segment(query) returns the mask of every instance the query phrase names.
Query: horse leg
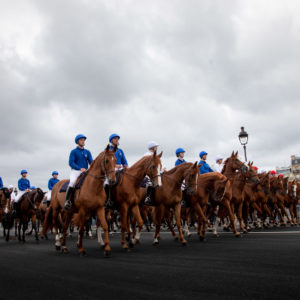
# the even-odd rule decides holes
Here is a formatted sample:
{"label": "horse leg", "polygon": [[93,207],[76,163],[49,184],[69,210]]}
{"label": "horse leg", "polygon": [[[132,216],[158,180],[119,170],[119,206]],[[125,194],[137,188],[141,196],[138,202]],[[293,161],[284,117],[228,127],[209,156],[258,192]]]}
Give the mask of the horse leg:
{"label": "horse leg", "polygon": [[84,210],[82,209],[80,209],[78,213],[79,227],[79,232],[77,245],[80,256],[86,256],[86,252],[83,247],[83,238],[85,230],[85,223],[86,215]]}
{"label": "horse leg", "polygon": [[203,221],[205,224],[206,222],[206,218],[204,213],[199,203],[196,203],[194,206],[195,211],[198,216],[198,222],[197,233],[201,241],[205,239],[205,232],[203,235],[202,229],[201,231]]}
{"label": "horse leg", "polygon": [[161,225],[162,220],[164,215],[164,211],[165,209],[164,205],[160,205],[159,207],[156,207],[155,212],[155,231],[153,245],[157,245],[159,244],[159,240]]}
{"label": "horse leg", "polygon": [[127,223],[128,207],[126,203],[122,203],[120,210],[121,228],[121,243],[123,250],[128,251],[128,245],[127,247],[125,236],[127,228]]}
{"label": "horse leg", "polygon": [[237,217],[239,222],[240,228],[243,233],[247,233],[247,231],[244,226],[243,222],[242,213],[243,202],[241,202],[238,206],[237,213]]}
{"label": "horse leg", "polygon": [[138,229],[134,237],[133,242],[134,244],[139,243],[141,235],[141,233],[143,226],[143,220],[140,213],[139,207],[140,206],[136,205],[132,207],[132,213],[135,220],[138,224]]}
{"label": "horse leg", "polygon": [[72,219],[73,215],[74,214],[68,213],[67,213],[65,217],[64,221],[62,225],[61,234],[58,236],[61,237],[61,247],[62,253],[67,254],[69,253],[69,249],[68,251],[66,244],[66,240],[68,229]]}
{"label": "horse leg", "polygon": [[232,208],[228,199],[227,198],[224,202],[224,205],[227,209],[231,225],[233,232],[237,238],[238,236],[239,238],[240,234],[237,230],[235,225],[234,216]]}
{"label": "horse leg", "polygon": [[[105,257],[110,257],[111,255],[111,250],[109,240],[109,232],[108,225],[106,221],[105,214],[105,209],[106,208],[102,207],[101,208],[97,210],[97,217],[102,226],[104,233],[104,243],[103,244],[103,240],[102,241],[103,245],[104,244],[104,252]],[[101,228],[99,225],[100,231],[98,237],[98,242],[99,240],[99,235],[101,240],[102,239],[101,235]]]}

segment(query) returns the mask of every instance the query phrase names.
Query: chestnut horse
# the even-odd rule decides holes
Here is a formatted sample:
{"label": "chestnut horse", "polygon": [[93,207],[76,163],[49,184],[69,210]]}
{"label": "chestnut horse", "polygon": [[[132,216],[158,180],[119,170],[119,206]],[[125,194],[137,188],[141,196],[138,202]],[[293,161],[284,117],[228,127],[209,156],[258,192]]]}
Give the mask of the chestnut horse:
{"label": "chestnut horse", "polygon": [[[161,225],[163,218],[167,215],[166,220],[169,221],[168,214],[169,210],[172,208],[174,212],[175,219],[179,234],[180,240],[184,246],[187,242],[184,237],[182,232],[181,221],[181,205],[182,197],[183,193],[181,187],[184,180],[185,182],[186,191],[188,195],[192,195],[196,191],[198,174],[199,173],[198,169],[197,162],[193,164],[191,163],[185,163],[173,168],[169,171],[164,172],[162,175],[162,187],[155,190],[154,197],[156,206],[153,212],[153,217],[156,227],[153,244],[155,245],[159,244],[158,239],[160,232]],[[171,232],[175,239],[178,239],[173,229],[173,226],[168,222]]]}
{"label": "chestnut horse", "polygon": [[[37,213],[36,213],[45,194],[40,188],[37,188],[37,189],[27,192],[24,194],[22,196],[19,200],[19,208],[17,213],[18,215],[19,220],[18,231],[18,240],[24,242],[25,242],[25,232],[28,227],[28,223],[31,219],[33,229],[35,232],[35,239],[39,241],[37,228],[36,224],[37,218]],[[21,235],[21,227],[22,229],[22,238]]]}
{"label": "chestnut horse", "polygon": [[[232,195],[231,185],[229,180],[222,174],[215,172],[210,173],[202,174],[198,177],[198,181],[197,192],[191,198],[191,202],[192,206],[195,210],[198,213],[199,207],[202,208],[204,214],[206,214],[209,206],[214,210],[215,210],[217,206],[220,206],[219,212],[219,216],[223,216],[226,212],[226,216],[229,216],[233,232],[237,238],[241,235],[236,229],[234,222],[234,215],[233,215],[230,203]],[[198,223],[198,234],[201,241],[205,240],[205,235],[207,222],[198,214],[199,220]],[[217,237],[218,236],[215,228],[214,233]]]}
{"label": "chestnut horse", "polygon": [[296,180],[292,181],[290,181],[286,183],[286,194],[284,203],[286,208],[288,208],[290,214],[291,220],[291,226],[296,225],[298,224],[297,215],[297,187]]}
{"label": "chestnut horse", "polygon": [[[115,155],[117,148],[110,150],[109,144],[105,150],[98,155],[98,156],[92,163],[86,174],[86,177],[80,189],[75,191],[74,198],[74,203],[71,210],[66,211],[64,210],[65,198],[65,192],[60,192],[62,186],[68,180],[62,180],[55,185],[52,190],[50,206],[46,214],[43,229],[43,235],[46,235],[47,231],[51,226],[51,219],[56,232],[56,249],[60,251],[61,247],[63,253],[68,253],[68,250],[66,246],[66,235],[68,227],[74,215],[74,223],[79,226],[79,234],[77,246],[79,250],[79,254],[83,256],[87,254],[83,248],[82,241],[84,233],[86,220],[90,217],[92,213],[96,213],[97,219],[97,225],[100,226],[100,222],[104,232],[104,255],[108,258],[111,254],[111,249],[109,244],[108,231],[108,227],[105,216],[105,210],[106,194],[104,190],[104,182],[106,178],[110,184],[114,184],[116,180],[115,171],[116,160]],[[62,242],[59,237],[58,226],[60,213],[62,213],[63,217]]]}
{"label": "chestnut horse", "polygon": [[[139,241],[141,234],[143,223],[139,208],[139,202],[141,198],[141,191],[140,187],[143,179],[148,175],[155,189],[161,186],[161,160],[162,152],[158,156],[155,151],[154,154],[142,158],[132,166],[126,169],[121,173],[118,184],[111,190],[111,195],[119,208],[120,213],[121,229],[122,234],[121,239],[122,248],[126,251],[128,251],[128,246],[126,243],[125,235],[127,230],[128,235],[128,239],[130,242],[130,246],[132,246]],[[130,237],[131,234],[128,220],[129,212],[138,224],[138,230],[132,241]]]}

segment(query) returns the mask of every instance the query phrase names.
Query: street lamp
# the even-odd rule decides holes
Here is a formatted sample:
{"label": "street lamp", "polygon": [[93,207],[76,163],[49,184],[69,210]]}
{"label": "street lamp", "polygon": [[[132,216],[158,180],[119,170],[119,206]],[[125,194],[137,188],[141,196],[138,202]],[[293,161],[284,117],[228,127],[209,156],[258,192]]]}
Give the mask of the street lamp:
{"label": "street lamp", "polygon": [[241,127],[241,133],[240,131],[238,138],[239,136],[239,140],[244,149],[245,160],[247,163],[246,147],[247,142],[248,144],[248,134],[244,129],[244,127]]}

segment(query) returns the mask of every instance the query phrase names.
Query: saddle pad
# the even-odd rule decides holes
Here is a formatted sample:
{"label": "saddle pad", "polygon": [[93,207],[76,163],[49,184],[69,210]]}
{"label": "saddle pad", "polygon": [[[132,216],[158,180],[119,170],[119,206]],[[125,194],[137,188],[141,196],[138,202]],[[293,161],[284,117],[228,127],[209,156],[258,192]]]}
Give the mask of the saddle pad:
{"label": "saddle pad", "polygon": [[[85,172],[81,174],[77,180],[75,187],[76,189],[80,189],[87,175],[87,172]],[[69,180],[65,182],[61,188],[59,192],[61,193],[66,192],[67,189],[69,185],[70,180]]]}

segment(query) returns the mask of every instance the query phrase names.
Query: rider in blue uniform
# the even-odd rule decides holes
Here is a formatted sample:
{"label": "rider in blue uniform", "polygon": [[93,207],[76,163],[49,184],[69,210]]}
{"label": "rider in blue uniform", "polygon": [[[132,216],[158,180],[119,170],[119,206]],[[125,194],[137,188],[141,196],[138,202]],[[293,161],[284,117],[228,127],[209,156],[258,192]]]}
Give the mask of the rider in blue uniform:
{"label": "rider in blue uniform", "polygon": [[1,176],[0,178],[0,189],[4,188],[3,187],[3,182]]}
{"label": "rider in blue uniform", "polygon": [[22,196],[27,192],[31,190],[31,187],[30,182],[27,178],[27,174],[28,174],[27,170],[23,169],[20,174],[21,174],[22,177],[18,180],[18,190],[19,188],[18,194],[15,199],[14,204],[14,214],[19,208],[19,203],[18,203]]}
{"label": "rider in blue uniform", "polygon": [[[128,167],[128,163],[124,153],[122,149],[118,148],[117,149],[115,153],[116,161],[115,171],[118,172],[122,170],[123,169]],[[106,207],[112,209],[114,208],[115,204],[111,196],[111,187],[107,184],[109,183],[105,182],[105,189],[107,196]],[[109,138],[110,148],[112,150],[116,147],[120,146],[119,145],[120,136],[118,134],[114,133],[112,134],[111,134]]]}
{"label": "rider in blue uniform", "polygon": [[200,169],[200,174],[206,174],[204,173],[214,172],[214,170],[210,168],[210,167],[207,163],[206,161],[208,153],[204,151],[201,151],[199,155],[201,159],[198,165],[199,165]]}
{"label": "rider in blue uniform", "polygon": [[68,188],[66,192],[66,196],[65,209],[67,210],[71,208],[72,206],[72,198],[75,191],[75,186],[77,179],[83,172],[87,171],[89,165],[92,163],[93,159],[90,151],[84,148],[86,139],[86,135],[80,134],[75,137],[75,142],[78,146],[74,149],[71,152],[69,158],[69,166],[71,167],[70,182]]}
{"label": "rider in blue uniform", "polygon": [[178,158],[175,163],[175,166],[177,166],[183,163],[186,163],[185,159],[184,161],[184,156],[185,150],[182,148],[177,148],[175,154],[176,152],[176,155]]}
{"label": "rider in blue uniform", "polygon": [[44,202],[45,204],[46,202],[48,207],[49,207],[51,199],[51,196],[52,190],[55,184],[59,182],[60,180],[58,178],[59,173],[57,171],[53,171],[52,173],[52,177],[49,179],[48,184],[48,188],[49,190],[46,196],[46,198]]}

